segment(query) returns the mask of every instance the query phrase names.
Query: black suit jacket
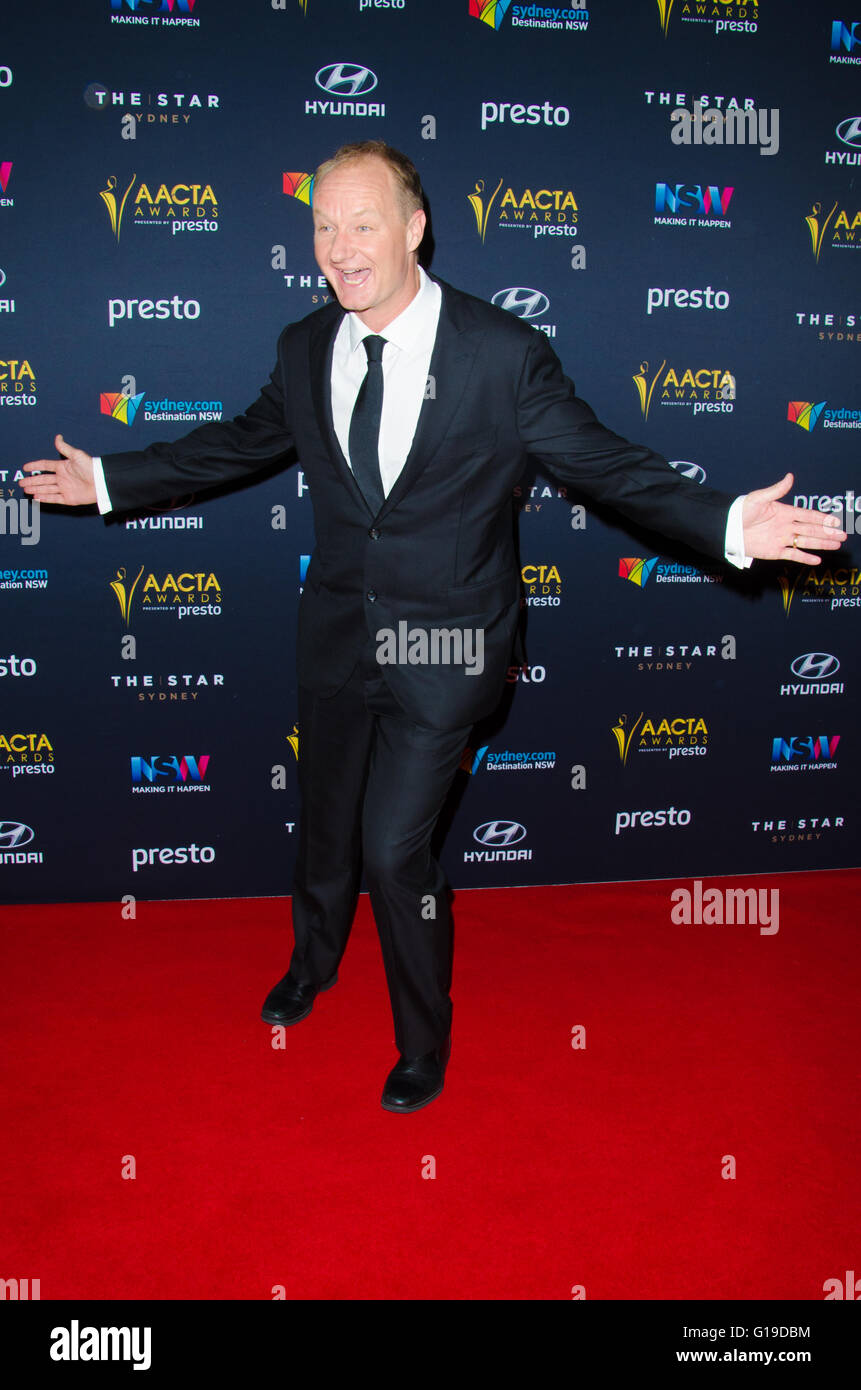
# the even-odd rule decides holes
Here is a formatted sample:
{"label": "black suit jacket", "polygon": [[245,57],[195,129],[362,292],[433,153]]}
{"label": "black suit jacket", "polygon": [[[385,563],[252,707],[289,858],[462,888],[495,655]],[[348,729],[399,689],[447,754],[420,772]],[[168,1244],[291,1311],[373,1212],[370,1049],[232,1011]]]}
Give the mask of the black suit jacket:
{"label": "black suit jacket", "polygon": [[367,641],[383,630],[480,629],[484,635],[483,671],[469,675],[467,664],[383,664],[380,671],[410,719],[442,730],[470,724],[496,708],[510,660],[520,601],[520,583],[514,541],[512,493],[531,454],[563,482],[640,523],[683,541],[708,555],[722,557],[729,496],[687,481],[651,450],[631,444],[602,426],[566,376],[545,335],[510,314],[441,282],[442,302],[427,391],[411,450],[400,475],[376,516],[368,508],[336,439],[331,410],[330,373],[334,339],[344,311],[333,302],[282,331],[271,379],[252,406],[232,421],[203,425],[172,444],[156,444],[141,452],[106,455],[102,461],[113,508],[121,511],[242,477],[292,452],[305,471],[313,506],[316,542],[300,604],[298,647],[299,682],[320,694],[335,693],[349,677]]}

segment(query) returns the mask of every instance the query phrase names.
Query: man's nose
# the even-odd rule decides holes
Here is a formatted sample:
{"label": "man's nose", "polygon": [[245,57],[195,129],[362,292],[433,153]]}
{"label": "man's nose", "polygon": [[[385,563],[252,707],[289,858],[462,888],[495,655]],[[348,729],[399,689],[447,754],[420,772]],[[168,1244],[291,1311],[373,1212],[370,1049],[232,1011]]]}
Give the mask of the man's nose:
{"label": "man's nose", "polygon": [[339,262],[349,259],[352,254],[352,250],[349,235],[346,231],[337,231],[334,236],[330,246],[330,259],[334,262]]}

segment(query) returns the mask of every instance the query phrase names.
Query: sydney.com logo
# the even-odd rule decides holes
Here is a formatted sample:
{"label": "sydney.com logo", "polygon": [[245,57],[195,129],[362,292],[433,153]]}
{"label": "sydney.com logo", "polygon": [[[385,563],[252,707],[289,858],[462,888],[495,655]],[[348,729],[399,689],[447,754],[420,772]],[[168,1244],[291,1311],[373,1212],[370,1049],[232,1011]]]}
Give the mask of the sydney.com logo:
{"label": "sydney.com logo", "polygon": [[827,402],[789,401],[787,412],[787,420],[809,433],[815,428],[821,418],[822,428],[845,429],[861,429],[861,410],[843,407],[835,408],[827,408]]}
{"label": "sydney.com logo", "polygon": [[468,13],[494,30],[499,30],[508,15],[511,28],[523,28],[570,32],[587,32],[590,14],[588,9],[570,6],[548,5],[534,3],[526,4],[512,4],[510,0],[468,0]]}

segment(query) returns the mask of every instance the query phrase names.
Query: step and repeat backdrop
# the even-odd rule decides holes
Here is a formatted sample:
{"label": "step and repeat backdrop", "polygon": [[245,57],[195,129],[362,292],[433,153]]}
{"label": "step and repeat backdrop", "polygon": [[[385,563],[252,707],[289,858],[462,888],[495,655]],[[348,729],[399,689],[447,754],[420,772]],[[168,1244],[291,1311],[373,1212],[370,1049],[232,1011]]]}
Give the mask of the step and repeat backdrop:
{"label": "step and repeat backdrop", "polygon": [[513,496],[522,567],[525,662],[511,666],[497,716],[475,732],[444,817],[443,863],[455,888],[827,868],[857,863],[859,548],[861,361],[861,19],[835,5],[725,0],[596,0],[594,7],[473,0],[53,0],[6,15],[0,34],[0,888],[7,902],[290,894],[297,833],[296,613],[313,544],[312,502],[298,459],[240,489],[182,497],[130,517],[32,507],[15,486],[23,461],[52,454],[55,433],[95,454],[132,449],[243,411],[268,379],[280,329],[331,298],[311,256],[311,172],[343,142],[379,136],[410,154],[421,171],[432,214],[425,259],[434,273],[524,319],[548,337],[580,393],[613,430],[661,451],[684,474],[736,494],[793,473],[791,500],[840,514],[852,534],[843,551],[812,570],[759,565],[740,573],[621,523],[533,469]]}

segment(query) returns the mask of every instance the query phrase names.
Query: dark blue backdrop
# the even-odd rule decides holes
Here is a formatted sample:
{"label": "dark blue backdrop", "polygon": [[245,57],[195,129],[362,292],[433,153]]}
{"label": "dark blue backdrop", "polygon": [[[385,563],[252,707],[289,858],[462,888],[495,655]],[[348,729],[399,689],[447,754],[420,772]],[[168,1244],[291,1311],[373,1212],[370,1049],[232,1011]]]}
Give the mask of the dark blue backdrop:
{"label": "dark blue backdrop", "polygon": [[[55,431],[96,454],[179,436],[210,411],[241,411],[268,377],[280,328],[327,298],[313,262],[304,176],[342,142],[380,135],[416,159],[432,206],[434,272],[533,318],[604,422],[737,493],[794,471],[793,497],[835,508],[858,486],[858,277],[861,24],[823,6],[602,0],[592,11],[454,0],[77,0],[6,16],[0,43],[0,365],[2,449],[0,476],[0,891],[7,901],[288,894],[297,814],[293,648],[303,562],[313,549],[310,504],[297,468],[220,495],[185,499],[131,520],[18,509],[15,468],[50,451]],[[858,540],[811,577],[771,570],[727,571],[586,507],[538,476],[518,492],[526,594],[529,666],[512,672],[499,718],[477,733],[447,814],[444,862],[454,887],[825,868],[855,863],[850,788],[857,776]],[[673,143],[671,111],[746,107],[779,119],[778,146]],[[491,820],[517,823],[507,854],[491,858],[473,831]]]}

